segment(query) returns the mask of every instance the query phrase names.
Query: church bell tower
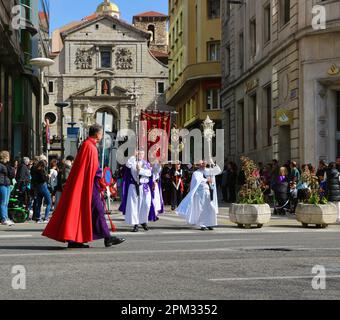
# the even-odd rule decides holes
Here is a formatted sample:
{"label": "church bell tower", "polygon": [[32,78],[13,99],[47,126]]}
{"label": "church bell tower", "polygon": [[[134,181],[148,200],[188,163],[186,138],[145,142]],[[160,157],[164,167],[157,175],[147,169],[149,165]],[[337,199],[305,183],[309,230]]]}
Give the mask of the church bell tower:
{"label": "church bell tower", "polygon": [[168,39],[167,28],[168,16],[157,12],[152,11],[148,12],[142,13],[133,17],[133,25],[138,28],[150,34],[149,46],[150,50],[164,54],[168,54]]}

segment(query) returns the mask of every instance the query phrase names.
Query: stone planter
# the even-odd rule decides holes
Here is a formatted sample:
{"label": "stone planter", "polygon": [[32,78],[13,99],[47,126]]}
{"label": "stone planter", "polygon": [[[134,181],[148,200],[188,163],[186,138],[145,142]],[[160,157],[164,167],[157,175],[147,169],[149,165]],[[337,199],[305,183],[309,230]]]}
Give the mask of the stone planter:
{"label": "stone planter", "polygon": [[257,205],[243,204],[233,204],[230,210],[229,216],[231,222],[236,223],[239,227],[244,228],[250,229],[252,225],[256,225],[259,229],[265,224],[270,222],[271,216],[271,210],[268,204]]}
{"label": "stone planter", "polygon": [[301,222],[304,227],[308,227],[310,224],[315,225],[320,228],[326,228],[330,224],[336,223],[337,219],[337,209],[335,205],[331,203],[319,205],[305,204],[299,203],[296,209],[296,217],[297,221]]}

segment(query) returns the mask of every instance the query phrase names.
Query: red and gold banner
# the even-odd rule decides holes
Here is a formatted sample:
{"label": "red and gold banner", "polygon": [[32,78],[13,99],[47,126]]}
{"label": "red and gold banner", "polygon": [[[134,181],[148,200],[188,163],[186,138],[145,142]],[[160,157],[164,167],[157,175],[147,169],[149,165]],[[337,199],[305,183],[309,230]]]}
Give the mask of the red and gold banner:
{"label": "red and gold banner", "polygon": [[[171,118],[171,113],[148,111],[142,111],[141,116],[141,121],[147,121],[147,142],[148,154],[149,156],[149,151],[155,144],[159,144],[161,147],[156,150],[156,154],[155,156],[159,159],[167,159],[168,145],[169,140],[168,138],[170,134]],[[156,131],[151,131],[155,129],[161,129],[165,132],[167,136],[162,136]],[[145,133],[146,132],[142,133],[143,137],[141,138],[145,138]]]}

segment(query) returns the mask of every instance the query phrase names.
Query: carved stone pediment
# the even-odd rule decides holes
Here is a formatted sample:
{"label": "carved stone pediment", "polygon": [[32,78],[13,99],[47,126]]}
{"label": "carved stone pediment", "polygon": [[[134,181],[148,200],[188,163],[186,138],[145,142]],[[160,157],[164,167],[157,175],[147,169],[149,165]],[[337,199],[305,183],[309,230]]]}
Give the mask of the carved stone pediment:
{"label": "carved stone pediment", "polygon": [[122,87],[118,86],[114,86],[113,89],[114,95],[117,96],[121,97],[122,98],[129,98],[126,93],[128,92],[128,90]]}
{"label": "carved stone pediment", "polygon": [[72,97],[79,97],[88,96],[92,96],[95,91],[95,87],[93,86],[86,88],[76,92],[75,93],[70,96]]}
{"label": "carved stone pediment", "polygon": [[115,75],[115,72],[111,70],[100,70],[96,72],[95,71],[94,76],[102,77],[113,76]]}

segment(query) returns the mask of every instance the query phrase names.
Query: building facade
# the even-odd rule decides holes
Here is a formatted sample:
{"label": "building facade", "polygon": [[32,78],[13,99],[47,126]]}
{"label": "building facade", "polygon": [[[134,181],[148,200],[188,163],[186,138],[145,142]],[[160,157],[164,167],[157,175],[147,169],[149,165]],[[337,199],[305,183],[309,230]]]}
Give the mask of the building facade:
{"label": "building facade", "polygon": [[45,0],[28,0],[14,1],[11,0],[7,1],[0,1],[0,149],[5,149],[10,151],[13,157],[32,156],[40,152],[40,134],[41,136],[39,121],[40,90],[39,71],[30,65],[30,59],[43,56],[48,56],[49,8],[49,1]]}
{"label": "building facade", "polygon": [[[339,99],[340,55],[339,47],[340,39],[340,2],[336,1],[260,0],[262,1],[244,1],[244,4],[232,4],[225,0],[222,6],[222,90],[221,97],[223,108],[223,125],[225,129],[225,148],[228,158],[238,161],[240,156],[245,154],[259,162],[269,162],[274,158],[283,163],[291,159],[301,163],[316,163],[321,159],[332,162],[340,153],[340,126]],[[318,17],[326,17],[326,29],[320,29],[322,20]]]}
{"label": "building facade", "polygon": [[[165,91],[168,85],[168,68],[155,57],[150,50],[149,45],[150,34],[147,32],[121,20],[119,9],[115,4],[106,1],[98,6],[96,13],[78,22],[65,27],[53,34],[53,48],[58,48],[59,52],[54,52],[55,65],[49,71],[49,90],[50,104],[45,110],[45,116],[50,119],[51,129],[51,137],[61,137],[61,125],[65,134],[72,124],[76,128],[85,129],[91,124],[97,122],[102,123],[105,115],[105,127],[111,138],[121,129],[134,128],[135,100],[131,98],[131,92],[136,91],[140,94],[137,102],[141,109],[149,109],[168,110],[165,101]],[[69,103],[69,107],[64,109],[64,118],[61,117],[61,110],[56,107],[54,103],[63,101]],[[70,146],[67,138],[65,155],[76,153],[76,145]],[[60,156],[60,144],[51,144],[51,153]],[[109,141],[108,146],[112,145],[115,141]],[[114,155],[108,155],[110,159]]]}
{"label": "building facade", "polygon": [[138,28],[150,34],[149,43],[149,47],[152,54],[159,60],[164,64],[168,64],[168,31],[167,33],[168,16],[154,11],[150,11],[137,15],[133,17],[133,25]]}
{"label": "building facade", "polygon": [[169,88],[167,92],[167,103],[175,108],[178,113],[177,118],[177,126],[180,128],[188,128],[199,127],[202,122],[208,116],[217,123],[215,128],[221,128],[221,106],[220,102],[221,74],[220,51],[221,30],[220,7],[220,0],[169,0],[169,14],[170,18],[169,39]]}

